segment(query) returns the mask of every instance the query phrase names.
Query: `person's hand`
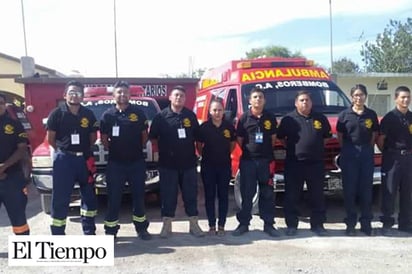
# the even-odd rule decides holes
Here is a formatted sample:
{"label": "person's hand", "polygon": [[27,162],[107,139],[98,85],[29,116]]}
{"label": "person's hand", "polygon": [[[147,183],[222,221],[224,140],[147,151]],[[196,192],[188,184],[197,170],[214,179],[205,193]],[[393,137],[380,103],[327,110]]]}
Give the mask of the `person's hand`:
{"label": "person's hand", "polygon": [[5,174],[6,167],[7,166],[3,163],[0,163],[0,180],[4,180],[7,176],[6,172]]}

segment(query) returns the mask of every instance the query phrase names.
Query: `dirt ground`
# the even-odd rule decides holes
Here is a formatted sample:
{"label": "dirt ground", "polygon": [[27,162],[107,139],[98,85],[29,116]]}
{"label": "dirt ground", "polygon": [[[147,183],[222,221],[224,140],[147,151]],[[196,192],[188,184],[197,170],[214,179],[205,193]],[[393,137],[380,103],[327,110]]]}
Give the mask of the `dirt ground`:
{"label": "dirt ground", "polygon": [[[236,209],[232,194],[227,225],[228,234],[223,237],[211,236],[196,238],[188,234],[189,226],[180,199],[176,214],[177,218],[173,225],[174,236],[169,239],[162,239],[158,236],[161,226],[159,203],[155,195],[147,195],[147,214],[151,222],[149,230],[154,236],[151,241],[138,240],[131,222],[131,212],[130,200],[125,197],[121,214],[121,227],[118,240],[115,245],[115,262],[114,267],[8,267],[7,237],[11,232],[6,212],[3,206],[0,210],[0,273],[175,273],[410,273],[412,269],[412,237],[408,234],[394,230],[391,236],[381,236],[380,229],[378,205],[375,205],[375,218],[373,224],[376,236],[369,237],[359,232],[356,237],[347,237],[344,232],[345,226],[342,222],[344,216],[342,199],[340,195],[328,196],[328,220],[325,226],[330,231],[330,236],[318,237],[309,230],[307,205],[303,202],[298,234],[292,238],[284,235],[285,225],[282,215],[281,196],[278,197],[277,214],[276,222],[282,236],[278,238],[271,238],[262,232],[262,223],[258,216],[254,216],[250,228],[250,232],[240,237],[232,237],[229,232],[237,227],[237,222],[235,217]],[[31,187],[28,209],[27,210],[32,234],[41,235],[49,235],[50,216],[41,212],[39,194]],[[81,231],[78,214],[78,208],[74,207],[69,215],[66,234],[81,235]],[[97,221],[97,234],[104,234],[103,223],[105,208],[105,199],[99,199],[100,205]],[[200,192],[199,209],[202,228],[207,229],[207,221],[205,217],[204,201]]]}

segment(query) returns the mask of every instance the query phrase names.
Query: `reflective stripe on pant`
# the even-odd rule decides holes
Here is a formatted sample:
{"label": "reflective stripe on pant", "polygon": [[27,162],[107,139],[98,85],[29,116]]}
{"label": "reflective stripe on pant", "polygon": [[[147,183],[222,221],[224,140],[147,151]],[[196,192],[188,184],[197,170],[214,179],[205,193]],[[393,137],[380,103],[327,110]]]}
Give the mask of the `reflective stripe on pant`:
{"label": "reflective stripe on pant", "polygon": [[174,217],[177,204],[178,190],[178,186],[180,186],[186,214],[189,216],[198,216],[197,203],[197,198],[198,188],[196,171],[195,167],[183,170],[172,169],[161,167],[159,169],[160,177],[161,209],[161,213],[162,217]]}
{"label": "reflective stripe on pant", "polygon": [[94,219],[97,213],[97,203],[93,185],[88,183],[88,173],[84,157],[67,154],[57,151],[53,166],[53,181],[52,204],[51,217],[52,215],[51,233],[54,235],[64,235],[65,233],[66,219],[70,203],[71,195],[73,191],[74,183],[77,181],[80,187],[81,201],[81,218],[83,233],[87,235],[94,235],[96,228]]}
{"label": "reflective stripe on pant", "polygon": [[259,183],[259,208],[260,218],[268,225],[273,225],[275,216],[275,207],[274,200],[273,185],[268,184],[269,178],[270,178],[269,159],[260,159],[246,160],[242,159],[239,166],[240,170],[240,186],[242,201],[241,209],[237,214],[237,218],[240,224],[243,225],[248,226],[252,217],[251,212],[253,204],[253,198],[256,193],[257,185]]}
{"label": "reflective stripe on pant", "polygon": [[28,235],[30,230],[29,229],[25,212],[27,203],[27,190],[25,186],[26,183],[22,172],[14,172],[7,174],[6,178],[0,181],[0,208],[2,204],[4,204],[11,223],[14,234],[19,235]]}
{"label": "reflective stripe on pant", "polygon": [[228,198],[229,184],[231,176],[231,172],[230,167],[214,167],[205,165],[201,165],[201,174],[204,187],[205,202],[206,212],[208,217],[209,227],[215,227],[216,225],[215,203],[216,199],[216,194],[217,192],[218,204],[218,215],[219,219],[218,222],[218,226],[225,226],[228,209]]}
{"label": "reflective stripe on pant", "polygon": [[356,200],[359,199],[359,204],[361,212],[360,222],[362,227],[369,226],[373,217],[372,212],[372,194],[373,182],[374,160],[373,161],[374,151],[373,147],[369,144],[361,146],[354,145],[349,143],[344,143],[341,152],[340,164],[342,171],[343,189],[346,214],[345,222],[348,227],[355,227],[357,220],[357,213]]}
{"label": "reflective stripe on pant", "polygon": [[145,191],[146,165],[143,159],[138,161],[125,163],[121,163],[114,161],[109,161],[106,172],[107,187],[108,195],[108,207],[105,219],[105,223],[104,227],[107,234],[116,235],[119,228],[118,219],[124,187],[126,182],[128,182],[131,188],[133,204],[133,222],[137,231],[147,228],[149,224],[145,216]]}
{"label": "reflective stripe on pant", "polygon": [[322,161],[317,161],[313,162],[309,161],[303,161],[285,160],[285,191],[284,206],[285,220],[288,227],[297,228],[298,224],[298,205],[302,195],[304,182],[306,182],[308,190],[311,212],[311,216],[310,221],[311,227],[315,227],[324,223],[326,219],[326,212],[325,199],[323,190],[324,180],[324,165]]}
{"label": "reflective stripe on pant", "polygon": [[381,173],[382,177],[382,203],[381,205],[382,215],[380,219],[384,226],[391,227],[395,222],[394,214],[395,212],[395,201],[399,192],[399,206],[398,225],[402,228],[412,228],[412,197],[411,199],[412,191],[412,155],[401,155],[400,153],[384,151],[382,159]]}

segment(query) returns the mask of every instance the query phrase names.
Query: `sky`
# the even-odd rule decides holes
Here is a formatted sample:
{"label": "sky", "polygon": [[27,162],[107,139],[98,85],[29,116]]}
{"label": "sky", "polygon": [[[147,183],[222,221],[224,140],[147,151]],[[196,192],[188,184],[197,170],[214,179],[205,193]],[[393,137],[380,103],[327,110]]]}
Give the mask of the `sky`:
{"label": "sky", "polygon": [[[293,52],[299,51],[308,58],[325,67],[331,67],[331,39],[330,34],[332,25],[332,49],[333,61],[346,57],[363,67],[360,52],[365,41],[374,42],[378,34],[383,32],[390,19],[406,22],[407,16],[412,17],[412,0],[247,0],[153,0],[147,1],[127,0],[0,0],[0,52],[19,58],[26,55],[33,57],[36,63],[69,75],[77,72],[86,77],[116,77],[116,65],[115,56],[117,51],[117,76],[122,77],[154,77],[177,76],[194,70],[212,68],[231,60],[244,58],[246,53],[252,49],[271,45],[284,46]],[[24,38],[22,8],[23,2],[26,42]],[[116,14],[116,29],[114,22],[114,14]]]}

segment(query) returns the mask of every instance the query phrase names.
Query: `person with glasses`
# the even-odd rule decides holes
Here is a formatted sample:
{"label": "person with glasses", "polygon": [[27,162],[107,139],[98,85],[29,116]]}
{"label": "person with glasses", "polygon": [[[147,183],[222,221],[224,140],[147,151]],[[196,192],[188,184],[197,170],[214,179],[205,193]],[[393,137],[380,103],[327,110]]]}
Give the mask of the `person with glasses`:
{"label": "person with glasses", "polygon": [[53,164],[53,183],[51,215],[52,219],[51,230],[52,235],[65,235],[66,219],[74,185],[77,181],[80,187],[81,201],[81,208],[80,213],[83,232],[86,235],[95,235],[95,218],[97,211],[97,203],[93,183],[89,181],[88,159],[92,158],[91,146],[95,143],[97,134],[98,124],[92,111],[81,105],[83,99],[84,87],[80,82],[75,81],[71,81],[66,84],[64,95],[65,103],[53,110],[50,114],[47,121],[47,139],[50,146],[54,148],[55,152]]}
{"label": "person with glasses", "polygon": [[346,213],[345,224],[346,222],[346,235],[355,237],[356,233],[355,227],[357,222],[357,214],[356,201],[358,197],[361,214],[359,221],[361,226],[360,230],[368,236],[372,236],[372,230],[371,221],[373,217],[372,210],[372,201],[374,162],[374,147],[379,130],[379,124],[376,112],[365,106],[367,95],[367,90],[364,85],[358,84],[352,88],[350,92],[352,103],[350,107],[339,114],[336,128],[341,150],[339,164],[342,170],[343,191],[344,195],[344,202]]}
{"label": "person with glasses", "polygon": [[412,113],[409,108],[411,98],[410,89],[406,86],[400,86],[395,89],[395,108],[386,114],[381,121],[380,129],[380,133],[377,144],[382,153],[381,179],[382,187],[381,209],[382,215],[380,219],[383,225],[382,230],[383,235],[392,235],[392,227],[395,223],[394,212],[395,214],[395,202],[398,195],[399,197],[398,230],[403,232],[412,233]]}
{"label": "person with glasses", "polygon": [[108,202],[107,211],[104,223],[105,234],[117,236],[120,227],[119,222],[119,214],[122,198],[123,190],[127,181],[130,185],[133,202],[133,215],[132,220],[139,238],[143,240],[150,240],[151,236],[147,230],[149,223],[145,214],[145,192],[146,166],[143,151],[148,139],[148,121],[144,112],[137,105],[129,104],[130,96],[129,84],[124,81],[119,81],[114,84],[113,96],[115,104],[103,113],[100,123],[101,139],[104,146],[109,152],[106,174],[108,197]]}
{"label": "person with glasses", "polygon": [[0,93],[0,180],[0,208],[3,203],[6,208],[12,227],[14,235],[29,235],[30,231],[25,213],[27,202],[27,193],[26,182],[21,165],[21,161],[26,153],[28,140],[26,132],[20,122],[10,117],[7,112],[6,107],[6,96]]}

